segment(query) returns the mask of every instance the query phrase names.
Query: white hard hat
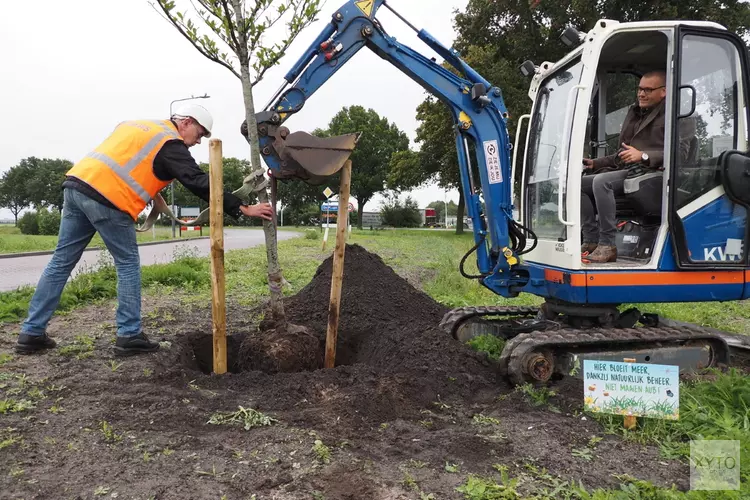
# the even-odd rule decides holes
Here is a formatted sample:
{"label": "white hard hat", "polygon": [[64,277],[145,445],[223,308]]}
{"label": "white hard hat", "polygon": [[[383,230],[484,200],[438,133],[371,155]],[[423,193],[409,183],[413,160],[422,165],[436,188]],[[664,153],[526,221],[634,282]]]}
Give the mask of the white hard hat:
{"label": "white hard hat", "polygon": [[173,113],[173,117],[184,117],[182,118],[190,117],[197,121],[201,126],[205,128],[208,133],[206,137],[210,137],[213,124],[213,118],[206,108],[196,104],[185,103],[179,106]]}

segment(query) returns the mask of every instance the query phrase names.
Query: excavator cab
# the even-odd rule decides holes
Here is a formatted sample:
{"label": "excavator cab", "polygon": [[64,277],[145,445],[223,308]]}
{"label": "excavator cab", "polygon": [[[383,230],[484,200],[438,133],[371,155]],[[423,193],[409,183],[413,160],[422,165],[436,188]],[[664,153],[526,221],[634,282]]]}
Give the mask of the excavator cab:
{"label": "excavator cab", "polygon": [[[748,76],[746,48],[740,39],[715,23],[666,21],[621,24],[610,20],[600,20],[588,34],[569,29],[565,37],[575,48],[558,63],[545,62],[535,68],[529,94],[533,104],[524,138],[517,134],[515,147],[524,150],[521,177],[519,211],[523,224],[537,234],[537,245],[526,257],[526,261],[571,270],[662,270],[743,268],[747,266],[747,203],[736,196],[738,174],[729,174],[731,158],[735,159],[734,171],[743,172],[747,149],[747,124]],[[636,91],[642,74],[655,70],[666,71],[666,85],[663,166],[658,169],[630,167],[623,191],[616,199],[618,261],[604,264],[587,264],[581,261],[581,183],[584,159],[618,154],[620,130],[630,106],[636,103]],[[748,296],[742,285],[729,294],[736,300]]]}

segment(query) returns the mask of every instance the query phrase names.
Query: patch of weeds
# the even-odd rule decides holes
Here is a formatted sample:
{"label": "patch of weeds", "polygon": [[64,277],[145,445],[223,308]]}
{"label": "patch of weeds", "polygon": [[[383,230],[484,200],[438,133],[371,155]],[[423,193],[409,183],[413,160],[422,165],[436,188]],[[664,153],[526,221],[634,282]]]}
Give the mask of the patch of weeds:
{"label": "patch of weeds", "polygon": [[12,398],[7,398],[0,401],[0,414],[17,413],[36,408],[36,404],[32,401],[26,399],[16,400]]}
{"label": "patch of weeds", "polygon": [[171,449],[167,447],[161,451],[161,454],[164,456],[169,456],[173,454],[174,454],[174,450]]}
{"label": "patch of weeds", "polygon": [[145,463],[147,463],[154,460],[152,456],[148,451],[144,451],[142,458]]}
{"label": "patch of weeds", "polygon": [[446,472],[453,473],[458,473],[459,471],[459,465],[457,464],[451,463],[446,461],[445,466],[444,468]]}
{"label": "patch of weeds", "polygon": [[419,421],[419,424],[428,429],[432,427],[434,425],[432,421],[430,420],[423,420]]}
{"label": "patch of weeds", "polygon": [[119,362],[119,363],[114,360],[110,360],[108,364],[112,372],[116,372],[118,369],[124,365],[124,362]]}
{"label": "patch of weeds", "polygon": [[420,489],[416,481],[412,475],[408,472],[404,471],[404,478],[402,482],[406,487],[416,491]]}
{"label": "patch of weeds", "polygon": [[122,439],[122,435],[115,432],[112,426],[106,421],[100,421],[100,428],[106,442],[109,443],[119,443]]}
{"label": "patch of weeds", "polygon": [[572,449],[572,455],[577,458],[580,458],[587,461],[591,461],[593,457],[592,451],[587,447],[582,448],[576,448]]}
{"label": "patch of weeds", "polygon": [[16,466],[11,469],[9,475],[14,478],[16,478],[22,476],[25,472],[25,470],[20,468],[21,467]]}
{"label": "patch of weeds", "polygon": [[314,446],[313,444],[312,450],[315,455],[317,460],[321,463],[326,464],[330,463],[331,457],[331,452],[330,448],[325,445],[320,439],[314,441]]}
{"label": "patch of weeds", "polygon": [[486,416],[480,413],[481,414],[475,414],[472,419],[472,423],[476,425],[499,425],[500,421],[495,418]]}
{"label": "patch of weeds", "polygon": [[34,387],[27,392],[27,396],[32,399],[38,400],[42,400],[46,399],[46,396],[44,392],[38,387]]}
{"label": "patch of weeds", "polygon": [[94,338],[83,335],[77,335],[74,340],[73,343],[62,347],[57,351],[60,356],[73,356],[79,360],[87,358],[93,355],[94,345]]}
{"label": "patch of weeds", "polygon": [[414,468],[420,469],[425,467],[429,464],[428,463],[423,461],[414,459],[410,459],[408,462],[408,466]]}
{"label": "patch of weeds", "polygon": [[238,411],[223,413],[219,412],[212,415],[207,423],[215,425],[241,424],[246,431],[255,427],[270,426],[279,421],[251,408],[245,408],[240,405]]}
{"label": "patch of weeds", "polygon": [[574,457],[582,459],[586,461],[591,461],[593,458],[593,452],[599,442],[601,442],[603,438],[598,436],[592,436],[585,447],[578,448],[574,448],[570,451]]}
{"label": "patch of weeds", "polygon": [[[587,494],[581,483],[576,484],[574,480],[566,481],[557,476],[551,474],[544,468],[540,469],[536,466],[530,463],[525,463],[524,466],[530,475],[534,480],[533,486],[534,498],[555,500],[562,499],[570,500],[575,499],[577,500],[585,498]],[[542,483],[539,486],[535,483]]]}
{"label": "patch of weeds", "polygon": [[518,478],[510,479],[506,466],[495,465],[494,468],[500,472],[500,481],[498,482],[493,478],[470,474],[465,483],[455,489],[463,494],[465,500],[494,500],[517,499],[521,498],[516,488],[518,484]]}
{"label": "patch of weeds", "polygon": [[557,395],[555,391],[545,387],[536,388],[530,383],[526,383],[515,388],[516,392],[520,392],[523,396],[524,400],[535,406],[542,406],[549,403],[549,399]]}
{"label": "patch of weeds", "polygon": [[61,397],[56,399],[54,404],[50,407],[48,411],[56,415],[65,411],[60,405],[59,407],[59,403],[63,398]]}
{"label": "patch of weeds", "polygon": [[104,496],[108,494],[111,490],[111,488],[103,486],[99,486],[95,489],[94,494],[96,496]]}
{"label": "patch of weeds", "polygon": [[14,358],[15,357],[11,354],[7,353],[4,353],[0,354],[0,366],[2,366],[7,363],[13,360]]}
{"label": "patch of weeds", "polygon": [[381,431],[386,430],[389,426],[389,424],[387,423],[381,423],[379,427],[380,432]]}
{"label": "patch of weeds", "polygon": [[18,429],[10,428],[6,428],[0,435],[8,434],[4,439],[0,440],[0,450],[13,446],[13,445],[22,441],[20,437],[14,433]]}
{"label": "patch of weeds", "polygon": [[318,491],[313,491],[311,494],[313,500],[326,500],[325,495],[322,493]]}
{"label": "patch of weeds", "polygon": [[144,368],[143,370],[143,374],[145,377],[149,377],[153,374],[153,370],[150,368]]}
{"label": "patch of weeds", "polygon": [[487,354],[489,359],[494,361],[498,361],[505,346],[505,340],[495,336],[487,334],[489,335],[482,335],[474,337],[466,343],[473,349],[479,352],[483,352]]}
{"label": "patch of weeds", "polygon": [[420,496],[420,500],[435,500],[435,496],[432,493],[428,494],[425,493],[421,491],[419,492]]}

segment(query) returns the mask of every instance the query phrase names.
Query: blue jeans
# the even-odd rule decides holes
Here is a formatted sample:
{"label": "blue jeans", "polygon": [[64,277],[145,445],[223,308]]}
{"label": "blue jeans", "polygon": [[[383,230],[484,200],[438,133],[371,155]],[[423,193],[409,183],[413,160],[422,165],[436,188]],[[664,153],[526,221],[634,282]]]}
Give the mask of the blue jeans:
{"label": "blue jeans", "polygon": [[22,325],[21,332],[30,335],[43,335],[50,320],[58,306],[64,286],[93,236],[98,231],[115,262],[117,277],[118,308],[116,313],[117,335],[124,337],[138,335],[141,331],[141,273],[134,221],[128,214],[105,206],[76,190],[64,188],[64,203],[57,247],[52,258],[46,267],[39,281],[29,307],[28,316]]}

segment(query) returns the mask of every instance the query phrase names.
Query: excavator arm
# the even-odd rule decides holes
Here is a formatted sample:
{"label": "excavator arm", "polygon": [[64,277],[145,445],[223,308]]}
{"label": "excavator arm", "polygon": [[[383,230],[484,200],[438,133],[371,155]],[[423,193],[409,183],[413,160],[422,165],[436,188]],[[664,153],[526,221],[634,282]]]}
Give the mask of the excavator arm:
{"label": "excavator arm", "polygon": [[[493,290],[504,295],[513,297],[526,280],[525,273],[518,271],[518,256],[525,249],[527,232],[514,221],[512,215],[510,151],[512,147],[506,127],[508,116],[501,89],[491,84],[461,59],[457,51],[441,44],[425,30],[418,30],[386,4],[385,0],[350,0],[334,13],[330,22],[287,74],[283,85],[262,112],[256,115],[261,152],[271,175],[279,179],[297,178],[313,184],[318,184],[341,168],[353,149],[356,139],[353,134],[329,139],[317,138],[303,132],[290,133],[283,123],[292,116],[301,111],[309,98],[363,48],[368,48],[400,70],[448,106],[455,125],[455,138],[463,192],[468,214],[472,221],[479,276],[465,276],[473,278],[493,277]],[[381,7],[388,8],[417,32],[417,36],[457,71],[459,76],[388,35],[375,15]],[[478,164],[479,184],[473,175],[470,161],[472,147]],[[240,131],[248,138],[247,124],[243,123]],[[503,282],[501,289],[497,289],[498,280]]]}

